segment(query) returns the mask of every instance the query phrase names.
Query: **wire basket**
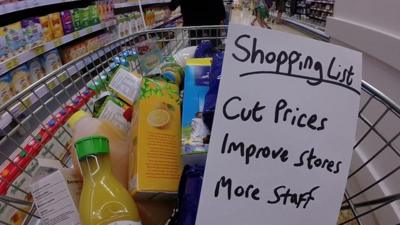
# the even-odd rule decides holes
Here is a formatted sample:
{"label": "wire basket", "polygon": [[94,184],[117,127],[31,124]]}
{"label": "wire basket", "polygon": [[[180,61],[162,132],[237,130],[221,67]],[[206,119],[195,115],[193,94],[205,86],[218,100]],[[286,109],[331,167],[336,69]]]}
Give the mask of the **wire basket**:
{"label": "wire basket", "polygon": [[[87,54],[67,64],[39,80],[22,92],[13,97],[6,103],[0,106],[0,125],[1,129],[0,152],[1,173],[0,180],[0,224],[11,224],[16,217],[26,224],[36,224],[40,217],[37,212],[30,193],[30,182],[37,166],[37,158],[42,157],[56,159],[65,167],[70,166],[69,151],[71,132],[65,123],[69,116],[80,108],[91,112],[92,104],[91,98],[96,94],[87,88],[88,83],[95,83],[96,79],[104,79],[108,75],[113,58],[125,50],[135,50],[135,43],[150,38],[156,40],[161,48],[164,56],[171,55],[185,47],[198,44],[201,40],[211,40],[223,48],[227,32],[227,26],[210,26],[208,27],[193,27],[162,29],[141,32],[115,41],[93,52]],[[341,212],[337,224],[393,224],[398,223],[400,214],[400,188],[398,184],[400,179],[400,156],[398,147],[400,131],[400,107],[394,102],[369,84],[362,82],[362,99],[358,122],[357,139],[355,144],[352,164]],[[139,65],[136,61],[133,67],[139,70]]]}

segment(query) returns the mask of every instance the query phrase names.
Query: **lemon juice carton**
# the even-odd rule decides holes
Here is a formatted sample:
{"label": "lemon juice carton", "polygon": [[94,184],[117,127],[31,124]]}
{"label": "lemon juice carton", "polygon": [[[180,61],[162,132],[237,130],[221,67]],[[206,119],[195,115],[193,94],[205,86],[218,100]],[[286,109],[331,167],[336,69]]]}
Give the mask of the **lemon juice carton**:
{"label": "lemon juice carton", "polygon": [[189,165],[199,164],[203,165],[205,163],[210,135],[210,131],[203,121],[202,115],[206,92],[209,90],[209,75],[211,64],[211,58],[195,58],[193,59],[188,59],[186,64],[185,71],[184,94],[183,103],[182,126],[182,159],[185,164],[191,164]]}
{"label": "lemon juice carton", "polygon": [[180,151],[180,123],[181,119],[180,106],[179,89],[177,85],[160,80],[144,77],[142,80],[140,95],[133,108],[132,127],[131,131],[132,145],[130,149],[129,178],[129,190],[136,199],[163,198],[167,198],[177,195],[178,187],[181,172]]}

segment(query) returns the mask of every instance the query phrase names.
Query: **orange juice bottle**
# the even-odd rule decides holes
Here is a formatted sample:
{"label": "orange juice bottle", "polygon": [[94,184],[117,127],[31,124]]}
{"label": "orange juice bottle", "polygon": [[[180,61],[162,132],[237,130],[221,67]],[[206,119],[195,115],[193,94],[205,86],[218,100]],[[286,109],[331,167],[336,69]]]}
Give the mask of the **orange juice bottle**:
{"label": "orange juice bottle", "polygon": [[[110,156],[111,160],[112,172],[125,188],[129,187],[128,186],[128,163],[129,151],[127,139],[127,135],[119,128],[110,122],[109,121],[92,118],[91,115],[83,111],[78,111],[74,113],[68,121],[68,125],[71,127],[73,135],[72,140],[74,144],[78,139],[94,135],[99,135],[107,137],[109,141],[110,145]],[[77,155],[75,151],[71,151],[72,161],[75,169],[79,174],[79,164]]]}
{"label": "orange juice bottle", "polygon": [[101,136],[89,136],[76,141],[75,146],[81,167],[83,178],[83,186],[81,195],[79,208],[81,221],[82,225],[141,225],[140,219],[137,207],[134,201],[128,192],[112,174],[109,153],[110,152],[108,138]]}

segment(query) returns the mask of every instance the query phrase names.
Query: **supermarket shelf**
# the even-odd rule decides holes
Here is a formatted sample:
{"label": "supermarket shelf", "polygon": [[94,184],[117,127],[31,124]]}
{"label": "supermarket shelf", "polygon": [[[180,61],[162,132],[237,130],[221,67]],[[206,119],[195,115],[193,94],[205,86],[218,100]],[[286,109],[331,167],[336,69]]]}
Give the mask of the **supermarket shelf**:
{"label": "supermarket shelf", "polygon": [[87,35],[98,31],[116,24],[116,20],[112,20],[99,24],[74,32],[41,45],[37,47],[35,47],[9,59],[4,62],[0,63],[0,75],[1,75],[32,59],[46,52],[56,48],[61,45],[65,44]]}
{"label": "supermarket shelf", "polygon": [[325,12],[333,14],[333,11],[320,9],[316,8],[309,8],[312,10],[316,11]]}
{"label": "supermarket shelf", "polygon": [[[118,9],[119,8],[126,8],[130,7],[139,6],[139,2],[126,2],[124,3],[114,3],[114,8]],[[168,3],[171,1],[169,0],[149,0],[147,1],[141,2],[142,7],[144,5],[157,4]]]}
{"label": "supermarket shelf", "polygon": [[38,7],[51,5],[69,2],[74,2],[80,0],[24,0],[26,1],[22,1],[11,3],[5,4],[0,6],[0,15],[2,15],[15,12],[24,10]]}
{"label": "supermarket shelf", "polygon": [[[283,18],[283,19],[287,24],[295,27],[295,28],[311,34],[322,40],[327,41],[330,39],[330,36],[324,32],[324,28],[320,26],[314,24],[308,23],[305,21],[300,21],[296,19],[288,17],[289,16],[284,15]],[[270,14],[275,17],[277,17],[276,12]]]}
{"label": "supermarket shelf", "polygon": [[310,1],[313,3],[318,3],[329,4],[334,5],[334,2],[326,1]]}
{"label": "supermarket shelf", "polygon": [[171,18],[171,19],[166,22],[162,21],[162,22],[157,23],[150,28],[153,29],[159,28],[168,23],[178,19],[181,17],[182,17],[182,15],[178,15]]}
{"label": "supermarket shelf", "polygon": [[317,17],[309,15],[310,18],[317,19],[317,20],[326,21],[326,19],[322,17]]}
{"label": "supermarket shelf", "polygon": [[[63,66],[67,72],[60,73],[53,78],[46,82],[47,85],[42,85],[35,90],[33,95],[33,92],[21,100],[25,105],[29,107],[35,103],[44,96],[50,92],[49,88],[52,89],[58,86],[60,82],[64,82],[68,77],[73,75],[84,68],[88,65],[110,52],[117,47],[117,44],[112,44],[112,45],[105,47],[103,51],[97,54],[93,53],[87,55],[81,60],[77,63],[73,65],[69,65],[67,64]],[[5,114],[0,115],[0,129],[4,129],[11,124],[13,117],[7,112],[3,113]],[[16,117],[22,114],[27,109],[21,102],[10,107],[10,112]],[[52,73],[58,73],[56,71]]]}

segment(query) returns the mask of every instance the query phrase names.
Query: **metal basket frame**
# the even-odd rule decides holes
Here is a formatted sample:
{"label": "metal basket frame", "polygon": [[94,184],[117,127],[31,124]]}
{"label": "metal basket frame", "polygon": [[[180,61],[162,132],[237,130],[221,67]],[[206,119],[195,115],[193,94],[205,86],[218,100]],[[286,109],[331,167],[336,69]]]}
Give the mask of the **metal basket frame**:
{"label": "metal basket frame", "polygon": [[[42,128],[51,134],[47,129],[46,122],[42,121],[47,117],[56,118],[58,110],[68,105],[77,96],[83,96],[88,83],[92,82],[96,79],[104,79],[103,75],[107,76],[112,59],[124,50],[129,49],[135,50],[135,44],[142,40],[151,38],[157,41],[162,47],[162,55],[171,55],[184,47],[198,43],[203,40],[213,40],[222,46],[227,34],[227,26],[208,26],[206,27],[184,27],[161,29],[140,32],[128,37],[119,39],[64,65],[60,68],[42,78],[23,91],[14,96],[6,103],[0,106],[0,120],[2,135],[0,142],[0,160],[13,164],[18,168],[20,173],[32,177],[31,173],[26,168],[22,168],[13,161],[15,156],[11,151],[18,149],[33,161],[37,161],[36,156],[28,153],[24,150],[27,139],[35,139],[36,135],[34,132],[36,128]],[[375,198],[358,201],[358,198],[373,188],[377,187],[382,182],[392,178],[400,169],[400,151],[393,143],[397,140],[400,134],[400,127],[393,136],[384,135],[377,128],[384,117],[390,114],[400,121],[400,108],[398,104],[369,84],[363,81],[362,86],[362,94],[365,100],[361,105],[358,117],[360,123],[366,124],[368,128],[364,133],[359,136],[354,147],[354,152],[360,151],[360,147],[368,138],[369,134],[374,133],[383,140],[384,145],[365,161],[356,168],[352,167],[349,177],[349,183],[364,169],[368,167],[378,156],[389,149],[397,155],[397,166],[368,185],[353,193],[346,189],[342,207],[342,211],[350,210],[351,216],[339,224],[350,224],[356,222],[361,225],[369,223],[363,220],[364,216],[372,214],[379,209],[387,207],[394,203],[399,204],[400,190],[390,195],[382,195]],[[9,196],[5,192],[0,197],[0,203],[19,210],[27,214],[24,224],[29,224],[30,220],[40,218],[32,201]],[[373,123],[365,112],[372,102],[379,103],[384,110]],[[0,175],[0,182],[28,196],[30,191],[21,188],[5,179]],[[65,150],[66,155],[68,155],[68,145],[57,137],[53,137]],[[53,158],[59,161],[64,167],[68,166],[64,159],[51,154]],[[58,129],[62,129],[72,138],[72,133],[62,126]],[[134,67],[139,71],[140,67],[136,60]],[[5,221],[0,219],[0,224],[10,224]],[[27,206],[31,207],[30,211],[23,208]],[[85,104],[90,108],[86,101]]]}

